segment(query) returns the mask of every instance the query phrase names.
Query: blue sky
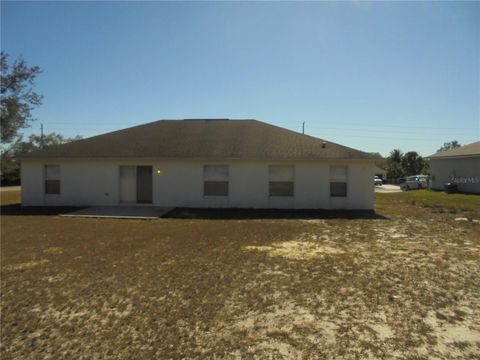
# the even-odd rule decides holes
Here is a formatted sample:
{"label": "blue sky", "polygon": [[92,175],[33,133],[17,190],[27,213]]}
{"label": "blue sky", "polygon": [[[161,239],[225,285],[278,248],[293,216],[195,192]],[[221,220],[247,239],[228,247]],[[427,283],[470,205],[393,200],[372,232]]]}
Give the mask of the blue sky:
{"label": "blue sky", "polygon": [[422,155],[432,154],[446,141],[457,139],[464,145],[480,139],[480,2],[259,2],[9,2],[1,1],[1,48],[14,58],[21,55],[30,63],[38,65],[45,71],[38,77],[37,90],[44,95],[44,104],[33,112],[38,119],[26,133],[38,132],[42,121],[46,132],[54,131],[70,136],[79,134],[85,137],[159,119],[194,118],[254,118],[300,132],[303,120],[308,134],[366,151],[377,151],[385,155],[394,148],[417,151]]}

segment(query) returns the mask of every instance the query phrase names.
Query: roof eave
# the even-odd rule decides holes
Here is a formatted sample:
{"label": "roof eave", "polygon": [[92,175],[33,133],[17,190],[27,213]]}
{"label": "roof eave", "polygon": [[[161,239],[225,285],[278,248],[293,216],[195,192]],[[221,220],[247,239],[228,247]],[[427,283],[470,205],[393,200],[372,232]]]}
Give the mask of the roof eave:
{"label": "roof eave", "polygon": [[203,157],[140,157],[94,157],[33,157],[29,156],[19,158],[20,161],[131,161],[135,160],[140,161],[167,161],[171,162],[206,161],[273,161],[300,161],[305,162],[328,161],[366,161],[375,162],[375,159],[369,158],[330,158],[326,157],[322,158],[274,158],[270,157],[264,158],[245,158],[223,157],[213,157],[209,158]]}
{"label": "roof eave", "polygon": [[480,157],[480,154],[466,154],[464,155],[450,155],[444,156],[438,155],[436,156],[432,155],[425,158],[428,160],[450,159],[461,158],[465,158]]}

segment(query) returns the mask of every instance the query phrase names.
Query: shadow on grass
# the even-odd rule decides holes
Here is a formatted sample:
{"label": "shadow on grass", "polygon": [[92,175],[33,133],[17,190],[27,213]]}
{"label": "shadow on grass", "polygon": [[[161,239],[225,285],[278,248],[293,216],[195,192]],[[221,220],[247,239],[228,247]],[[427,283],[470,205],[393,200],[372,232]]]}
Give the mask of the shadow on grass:
{"label": "shadow on grass", "polygon": [[299,209],[292,210],[288,209],[210,209],[188,208],[176,208],[164,216],[164,218],[185,219],[237,220],[252,219],[373,219],[388,219],[381,215],[377,214],[372,210],[333,210]]}
{"label": "shadow on grass", "polygon": [[86,207],[69,207],[39,206],[32,206],[22,207],[19,203],[15,204],[1,205],[0,210],[1,216],[33,216],[38,215],[40,216],[57,215],[63,214],[85,208]]}

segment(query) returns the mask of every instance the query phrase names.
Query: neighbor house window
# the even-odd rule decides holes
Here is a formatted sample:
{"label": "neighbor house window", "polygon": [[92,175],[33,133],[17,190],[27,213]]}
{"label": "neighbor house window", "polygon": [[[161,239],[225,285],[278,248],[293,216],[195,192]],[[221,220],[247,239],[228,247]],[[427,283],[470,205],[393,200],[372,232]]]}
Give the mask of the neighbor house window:
{"label": "neighbor house window", "polygon": [[272,165],[269,168],[269,196],[294,196],[294,166]]}
{"label": "neighbor house window", "polygon": [[330,197],[347,197],[347,166],[330,166]]}
{"label": "neighbor house window", "polygon": [[58,165],[45,165],[45,194],[60,194],[60,166]]}
{"label": "neighbor house window", "polygon": [[203,178],[204,180],[204,196],[228,196],[229,178],[229,165],[205,165],[204,168]]}

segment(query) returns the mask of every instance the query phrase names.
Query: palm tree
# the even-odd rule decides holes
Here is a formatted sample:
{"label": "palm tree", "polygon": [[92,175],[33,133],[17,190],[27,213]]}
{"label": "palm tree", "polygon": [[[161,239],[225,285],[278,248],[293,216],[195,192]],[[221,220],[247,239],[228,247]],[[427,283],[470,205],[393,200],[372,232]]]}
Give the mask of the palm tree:
{"label": "palm tree", "polygon": [[401,158],[402,160],[403,155],[402,151],[399,149],[395,149],[391,151],[390,154],[389,158],[394,162],[399,163],[401,163]]}
{"label": "palm tree", "polygon": [[390,152],[390,154],[387,158],[386,164],[387,176],[389,178],[395,178],[395,179],[402,176],[403,175],[402,164],[403,152],[399,149],[395,149]]}

